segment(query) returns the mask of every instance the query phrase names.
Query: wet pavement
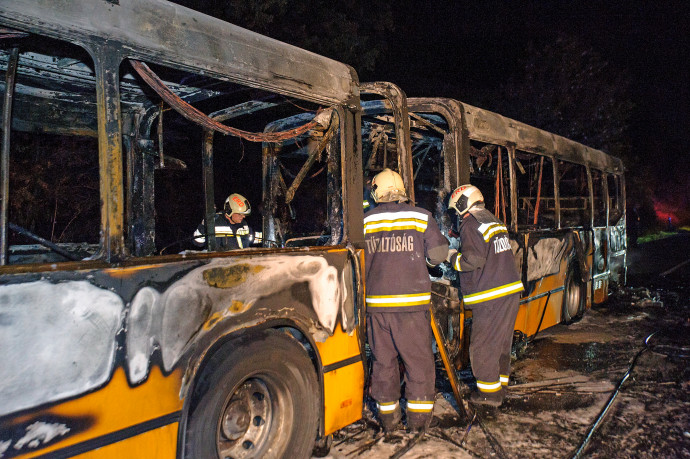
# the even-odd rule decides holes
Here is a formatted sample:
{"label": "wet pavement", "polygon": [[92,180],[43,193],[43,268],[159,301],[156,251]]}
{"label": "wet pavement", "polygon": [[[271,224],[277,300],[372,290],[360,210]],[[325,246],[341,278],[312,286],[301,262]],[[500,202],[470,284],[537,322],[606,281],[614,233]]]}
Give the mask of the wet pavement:
{"label": "wet pavement", "polygon": [[[440,365],[437,374],[438,395],[434,414],[439,424],[430,428],[424,438],[405,451],[405,447],[415,437],[401,430],[389,438],[381,438],[370,410],[365,408],[365,419],[336,433],[329,457],[386,457],[422,458],[507,457],[513,458],[564,457],[608,458],[613,457],[667,458],[690,457],[690,290],[685,281],[690,271],[690,264],[686,263],[665,276],[658,275],[683,263],[690,253],[690,236],[686,233],[674,240],[642,245],[629,254],[636,264],[630,266],[629,286],[604,304],[587,311],[583,319],[571,325],[559,325],[541,332],[514,361],[507,399],[500,408],[479,408],[474,424],[460,414]],[[467,397],[471,372],[461,372],[463,396]],[[664,249],[668,256],[658,255]],[[605,416],[598,420],[607,406]]]}

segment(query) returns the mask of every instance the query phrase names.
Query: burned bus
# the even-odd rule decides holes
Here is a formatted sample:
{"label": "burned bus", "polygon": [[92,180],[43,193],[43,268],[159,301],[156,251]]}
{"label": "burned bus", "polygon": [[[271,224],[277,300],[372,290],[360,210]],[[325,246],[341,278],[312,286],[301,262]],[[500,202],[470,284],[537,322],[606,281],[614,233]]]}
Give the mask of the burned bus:
{"label": "burned bus", "polygon": [[[455,249],[462,244],[454,230],[456,223],[447,211],[448,195],[458,186],[471,182],[484,194],[486,207],[506,223],[516,264],[526,289],[522,294],[519,313],[516,320],[514,344],[521,345],[545,328],[561,323],[570,323],[581,317],[592,304],[604,302],[615,288],[625,283],[626,271],[625,194],[624,169],[621,160],[568,139],[456,100],[444,98],[408,98],[407,102],[411,140],[409,167],[417,205],[430,210]],[[432,309],[436,318],[437,336],[445,345],[440,347],[457,370],[467,365],[471,312],[464,309],[456,272],[446,264],[432,284]],[[363,139],[377,128],[367,128],[369,119],[391,113],[382,102],[363,102]],[[450,362],[446,362],[449,376],[453,378]],[[395,157],[390,144],[388,157]]]}
{"label": "burned bus", "polygon": [[[360,85],[355,72],[348,66],[162,0],[76,0],[68,2],[16,0],[0,2],[0,63],[3,104],[2,118],[0,250],[0,457],[95,455],[113,457],[307,457],[315,445],[327,448],[330,433],[361,418],[365,375],[362,262],[363,229]],[[245,217],[256,238],[242,249],[219,251],[214,218],[232,192],[246,197],[253,210]],[[369,89],[403,119],[399,100],[375,84]],[[275,121],[295,117],[300,122],[283,130]],[[203,228],[202,247],[194,246],[194,231]]]}

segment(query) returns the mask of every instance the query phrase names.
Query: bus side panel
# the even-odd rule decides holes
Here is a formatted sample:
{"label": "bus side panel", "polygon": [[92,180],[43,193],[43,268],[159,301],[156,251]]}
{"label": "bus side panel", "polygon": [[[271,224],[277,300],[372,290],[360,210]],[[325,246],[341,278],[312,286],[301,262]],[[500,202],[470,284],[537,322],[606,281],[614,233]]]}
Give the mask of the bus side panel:
{"label": "bus side panel", "polygon": [[365,375],[363,363],[360,357],[357,331],[351,337],[338,330],[326,343],[316,343],[319,351],[326,345],[331,348],[341,345],[345,348],[355,350],[355,353],[352,358],[355,362],[324,373],[323,385],[324,411],[324,434],[327,435],[358,420],[362,417],[363,399]]}
{"label": "bus side panel", "polygon": [[520,304],[520,307],[516,321],[515,329],[529,337],[534,335],[539,331],[560,323],[563,298],[562,286],[565,273],[561,272],[544,278],[537,281],[536,286],[530,294],[530,297],[539,297]]}
{"label": "bus side panel", "polygon": [[[124,372],[121,368],[117,369],[106,386],[92,393],[16,419],[12,426],[2,426],[5,431],[25,431],[24,437],[15,442],[13,448],[6,450],[6,457],[14,457],[12,453],[21,453],[30,450],[36,450],[37,446],[31,447],[30,442],[40,445],[53,442],[49,447],[21,456],[27,458],[51,453],[63,456],[71,456],[90,449],[100,457],[110,457],[106,455],[101,455],[99,451],[142,451],[158,451],[155,455],[142,454],[141,457],[174,457],[176,446],[176,435],[182,402],[178,396],[181,385],[182,371],[176,371],[166,376],[154,365],[146,382],[136,387],[130,387]],[[126,449],[135,444],[137,449]],[[157,444],[147,445],[148,440]],[[15,450],[16,445],[25,446]],[[59,439],[63,441],[52,442]],[[118,457],[129,456],[125,454]]]}
{"label": "bus side panel", "polygon": [[74,457],[81,459],[120,459],[133,456],[132,452],[136,452],[136,457],[149,458],[176,458],[176,444],[179,424],[175,423],[154,430],[148,431],[136,436]]}
{"label": "bus side panel", "polygon": [[[44,452],[82,444],[83,450],[69,450],[75,454],[138,435],[141,423],[178,422],[185,394],[194,373],[191,368],[199,368],[200,352],[235,332],[275,321],[286,324],[295,323],[315,341],[325,341],[338,329],[347,339],[348,348],[332,350],[334,361],[338,351],[343,351],[341,361],[353,357],[352,366],[361,368],[356,376],[346,376],[345,381],[358,380],[360,393],[363,383],[361,358],[356,343],[352,274],[346,249],[326,248],[294,253],[290,251],[232,252],[212,258],[206,254],[169,257],[150,263],[107,269],[57,271],[7,276],[0,288],[0,296],[9,300],[2,304],[3,327],[22,332],[0,333],[0,417],[0,441],[9,446],[5,456],[37,451]],[[334,404],[361,413],[361,399],[352,399],[352,409],[345,398]]]}
{"label": "bus side panel", "polygon": [[[340,322],[335,328],[333,335],[323,342],[316,342],[316,347],[319,353],[323,370],[323,399],[324,435],[327,435],[362,418],[363,397],[365,377],[361,351],[364,337],[359,334],[365,330],[362,323],[350,333],[346,333]],[[343,288],[348,290],[348,297],[353,298],[356,293],[354,289],[350,290],[349,286],[354,285],[351,276],[345,275],[352,272],[346,268],[343,271]],[[362,253],[360,253],[360,263],[362,260]]]}

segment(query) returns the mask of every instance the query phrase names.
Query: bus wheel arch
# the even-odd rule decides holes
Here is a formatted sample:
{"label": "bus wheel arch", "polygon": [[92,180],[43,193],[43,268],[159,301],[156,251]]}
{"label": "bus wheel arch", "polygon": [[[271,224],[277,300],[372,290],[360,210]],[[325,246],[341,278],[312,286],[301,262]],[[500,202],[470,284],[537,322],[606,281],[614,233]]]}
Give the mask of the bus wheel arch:
{"label": "bus wheel arch", "polygon": [[315,396],[320,390],[313,362],[302,345],[288,334],[270,328],[226,342],[216,350],[202,370],[190,394],[191,399],[185,422],[184,457],[281,457],[288,452],[295,457],[309,457],[314,443],[320,418],[319,397]]}

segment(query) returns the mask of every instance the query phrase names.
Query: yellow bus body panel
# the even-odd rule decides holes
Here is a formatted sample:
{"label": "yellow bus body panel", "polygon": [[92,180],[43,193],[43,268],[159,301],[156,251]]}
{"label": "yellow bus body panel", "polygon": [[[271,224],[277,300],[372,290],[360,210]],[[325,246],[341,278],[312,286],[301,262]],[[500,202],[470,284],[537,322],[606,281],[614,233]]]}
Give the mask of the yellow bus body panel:
{"label": "yellow bus body panel", "polygon": [[[559,291],[521,304],[516,320],[515,329],[523,333],[528,336],[533,336],[537,331],[537,327],[542,330],[560,323],[563,297],[563,291]],[[548,276],[538,281],[538,285],[529,296],[535,296],[563,287],[564,273],[562,272],[551,276]],[[544,312],[544,307],[548,308]],[[548,307],[546,304],[548,299]]]}
{"label": "yellow bus body panel", "polygon": [[176,454],[177,433],[179,424],[175,423],[156,429],[155,429],[127,439],[74,457],[81,459],[111,459],[134,458],[175,458]]}
{"label": "yellow bus body panel", "polygon": [[[324,417],[325,435],[329,434],[362,418],[364,382],[364,369],[363,364],[360,360],[349,365],[324,373]],[[357,330],[350,336],[337,325],[333,335],[323,343],[315,343],[321,357],[323,367],[332,364],[354,357],[360,357],[359,339]]]}
{"label": "yellow bus body panel", "polygon": [[[62,417],[89,418],[93,420],[91,427],[81,432],[69,436],[63,441],[22,457],[34,457],[74,445],[118,431],[163,416],[180,411],[184,401],[179,399],[182,375],[181,371],[177,370],[165,377],[157,366],[153,366],[147,380],[139,386],[129,387],[123,368],[117,368],[108,384],[97,391],[46,410],[46,414]],[[95,455],[86,457],[106,457],[106,451],[130,451],[118,457],[133,457],[128,446],[145,440],[134,440],[140,437],[155,438],[157,442],[170,442],[166,445],[162,444],[152,445],[153,450],[157,451],[156,455],[141,454],[137,457],[175,457],[177,423],[173,423],[168,429],[161,428],[150,431],[151,435],[141,434],[101,448],[92,452]],[[175,435],[170,434],[174,429]],[[102,455],[97,451],[104,451]],[[168,455],[171,450],[173,455]]]}

